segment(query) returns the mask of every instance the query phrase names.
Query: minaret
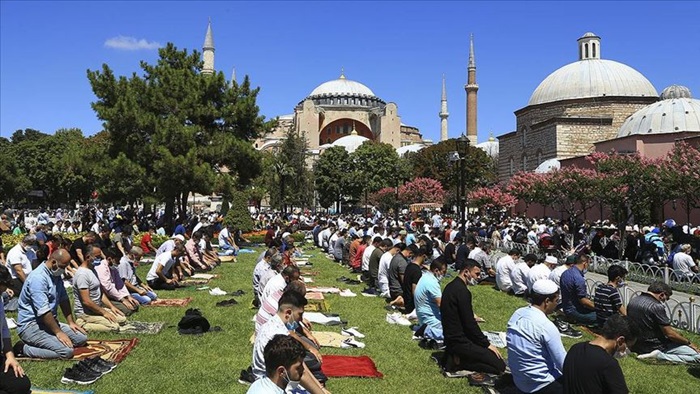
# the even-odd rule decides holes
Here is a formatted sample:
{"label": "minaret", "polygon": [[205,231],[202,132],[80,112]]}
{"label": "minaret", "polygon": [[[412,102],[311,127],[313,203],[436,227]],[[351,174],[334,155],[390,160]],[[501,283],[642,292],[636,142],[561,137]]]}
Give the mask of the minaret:
{"label": "minaret", "polygon": [[470,38],[470,45],[467,82],[465,89],[467,96],[466,110],[467,126],[467,136],[472,146],[477,145],[477,92],[479,87],[476,81],[476,68],[474,56],[473,33]]}
{"label": "minaret", "polygon": [[230,84],[230,85],[232,88],[235,81],[237,83],[236,75],[236,71],[234,66],[232,69]]}
{"label": "minaret", "polygon": [[441,134],[441,141],[446,141],[448,138],[448,118],[449,114],[447,108],[447,101],[446,92],[445,77],[443,73],[442,82],[441,110],[439,116],[441,120],[440,126]]}
{"label": "minaret", "polygon": [[201,73],[204,74],[212,74],[215,72],[214,67],[214,51],[215,51],[212,31],[211,24],[211,18],[209,21],[203,47],[203,60],[204,64]]}

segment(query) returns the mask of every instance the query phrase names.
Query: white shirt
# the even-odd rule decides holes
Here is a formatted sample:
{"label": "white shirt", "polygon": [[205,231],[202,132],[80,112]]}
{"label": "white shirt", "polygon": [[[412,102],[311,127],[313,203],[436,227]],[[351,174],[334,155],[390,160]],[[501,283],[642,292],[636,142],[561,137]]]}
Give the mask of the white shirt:
{"label": "white shirt", "polygon": [[278,314],[276,314],[271,318],[261,327],[256,336],[253,349],[253,355],[252,370],[256,380],[266,377],[266,372],[264,356],[264,349],[267,344],[274,336],[279,334],[284,335],[289,335],[289,330],[287,329],[285,324],[281,319]]}
{"label": "white shirt", "polygon": [[328,248],[329,243],[329,239],[331,235],[331,231],[330,228],[325,228],[327,229],[322,230],[319,235],[319,246],[323,248]]}
{"label": "white shirt", "polygon": [[280,272],[269,280],[262,291],[260,299],[268,298],[270,294],[280,291],[283,291],[287,284],[285,279]]}
{"label": "white shirt", "polygon": [[528,289],[527,282],[527,278],[530,268],[525,262],[521,262],[516,264],[510,274],[512,285],[513,292],[516,294],[522,294]]}
{"label": "white shirt", "polygon": [[23,252],[21,243],[19,243],[12,248],[11,248],[6,257],[6,265],[13,279],[17,279],[16,268],[19,265],[26,277],[32,270],[31,259],[37,259],[32,249],[28,248]]}
{"label": "white shirt", "polygon": [[549,276],[548,279],[552,280],[558,286],[560,286],[560,279],[563,272],[567,270],[570,266],[563,264],[558,266],[553,270],[551,271]]}
{"label": "white shirt", "polygon": [[388,276],[389,268],[393,255],[387,251],[382,256],[380,259],[378,273],[378,281],[380,289],[380,293],[389,293],[389,283]]}
{"label": "white shirt", "polygon": [[695,273],[691,269],[696,266],[696,265],[691,256],[683,252],[677,252],[674,256],[672,265],[677,274],[694,277]]}
{"label": "white shirt", "polygon": [[283,394],[286,392],[281,389],[273,382],[267,377],[256,380],[249,388],[246,394]]}
{"label": "white shirt", "polygon": [[442,219],[440,215],[436,213],[432,218],[433,226],[434,228],[438,228],[442,226]]}
{"label": "white shirt", "polygon": [[369,270],[369,260],[372,253],[376,248],[374,245],[370,245],[365,248],[365,249],[362,256],[362,261],[361,268],[364,272]]}
{"label": "white shirt", "polygon": [[506,292],[512,288],[512,283],[510,277],[511,272],[515,267],[515,263],[513,259],[509,254],[505,256],[500,258],[496,265],[496,282],[499,289]]}
{"label": "white shirt", "polygon": [[527,287],[530,292],[533,285],[537,280],[544,279],[548,279],[551,273],[551,271],[547,265],[543,263],[539,263],[541,264],[537,264],[530,269],[527,276]]}
{"label": "white shirt", "polygon": [[220,247],[226,245],[227,245],[231,246],[229,241],[230,235],[229,231],[225,226],[220,232],[218,238],[218,243]]}
{"label": "white shirt", "polygon": [[157,269],[159,265],[164,267],[163,268],[162,272],[164,275],[170,271],[175,263],[171,253],[162,253],[156,257],[147,275],[147,281],[152,281],[158,278]]}

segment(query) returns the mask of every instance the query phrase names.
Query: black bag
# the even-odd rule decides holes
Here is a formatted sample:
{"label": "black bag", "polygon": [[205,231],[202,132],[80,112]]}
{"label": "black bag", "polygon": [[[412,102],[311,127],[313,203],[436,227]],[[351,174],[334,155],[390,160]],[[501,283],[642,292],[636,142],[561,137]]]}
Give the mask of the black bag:
{"label": "black bag", "polygon": [[185,316],[182,318],[178,324],[178,332],[181,334],[201,334],[210,331],[210,324],[206,318],[204,318],[199,310],[190,308],[185,312]]}

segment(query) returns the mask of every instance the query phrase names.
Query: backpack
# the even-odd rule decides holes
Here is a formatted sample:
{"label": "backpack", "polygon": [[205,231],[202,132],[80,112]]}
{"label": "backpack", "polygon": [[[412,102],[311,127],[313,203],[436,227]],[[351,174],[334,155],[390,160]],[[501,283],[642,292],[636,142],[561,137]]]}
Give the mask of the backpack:
{"label": "backpack", "polygon": [[206,318],[204,318],[199,310],[190,308],[185,312],[185,316],[182,318],[178,324],[178,332],[181,334],[201,334],[209,331],[210,327],[210,324]]}

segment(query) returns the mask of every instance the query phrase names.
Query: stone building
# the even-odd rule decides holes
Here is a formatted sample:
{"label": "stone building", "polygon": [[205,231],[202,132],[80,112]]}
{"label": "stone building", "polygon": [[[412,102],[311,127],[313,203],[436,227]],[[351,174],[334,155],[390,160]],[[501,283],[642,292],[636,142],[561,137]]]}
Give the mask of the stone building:
{"label": "stone building", "polygon": [[559,160],[588,154],[594,149],[594,143],[615,138],[620,128],[628,117],[640,109],[658,100],[658,94],[653,85],[639,72],[625,64],[601,58],[601,38],[592,33],[587,33],[578,40],[578,61],[565,65],[552,73],[540,83],[531,96],[527,106],[516,111],[516,130],[499,137],[499,159],[498,171],[500,180],[507,180],[517,171],[532,171],[545,161],[553,159]]}

